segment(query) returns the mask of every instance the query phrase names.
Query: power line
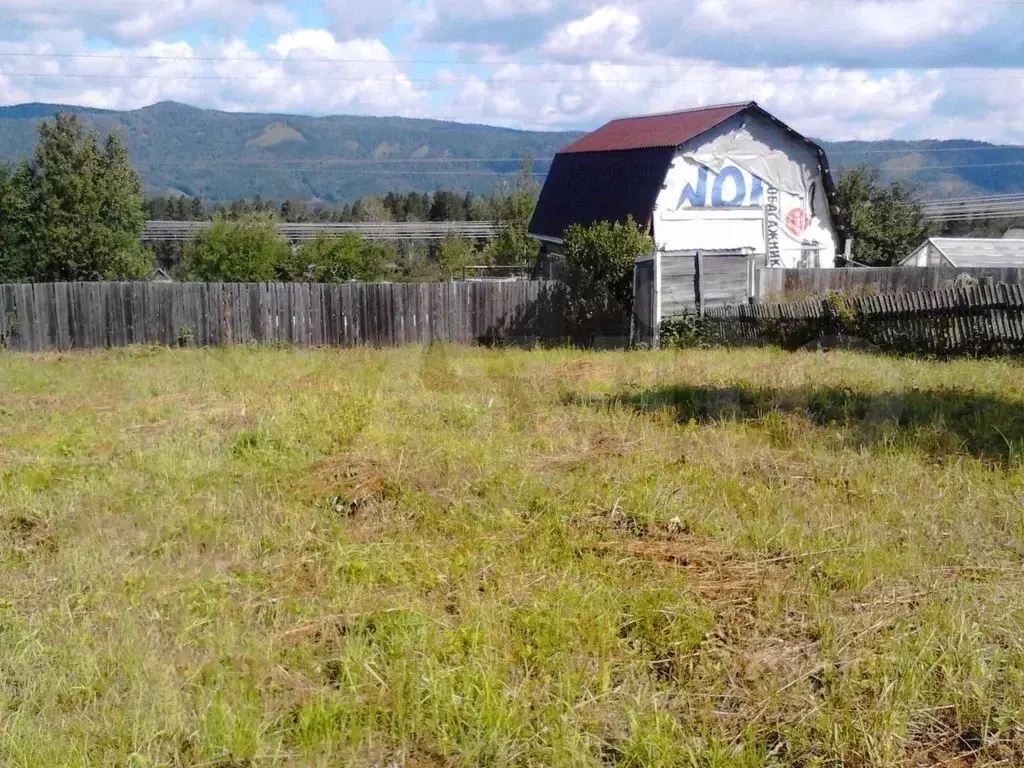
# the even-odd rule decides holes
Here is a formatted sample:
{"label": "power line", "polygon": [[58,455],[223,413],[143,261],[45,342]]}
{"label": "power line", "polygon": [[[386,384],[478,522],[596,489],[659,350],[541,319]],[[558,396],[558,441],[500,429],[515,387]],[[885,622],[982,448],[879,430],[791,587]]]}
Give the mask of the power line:
{"label": "power line", "polygon": [[[207,168],[228,166],[237,167],[264,167],[268,165],[285,167],[322,166],[366,166],[418,164],[471,164],[478,163],[511,164],[522,164],[524,158],[398,158],[392,159],[376,158],[368,159],[309,158],[262,160],[258,159],[246,160],[226,160],[216,166],[203,165],[197,166],[173,162],[148,162],[136,159],[149,167],[176,167]],[[544,164],[553,161],[553,157],[529,158],[534,163]],[[493,170],[494,173],[517,174],[520,170],[503,171]]]}
{"label": "power line", "polygon": [[[857,155],[866,154],[870,155],[887,154],[896,154],[900,155],[924,153],[989,151],[1011,151],[1016,150],[1024,152],[1024,145],[994,145],[990,146],[954,148],[956,147],[925,148],[883,149],[867,149],[863,150],[850,148],[835,147],[827,151],[828,156],[839,155]],[[909,140],[910,141],[940,141],[932,139]]]}
{"label": "power line", "polygon": [[[407,171],[395,172],[395,176],[450,176],[454,177],[465,176],[505,177],[511,178],[521,175],[520,172],[505,172],[486,170],[472,171],[467,170],[463,171]],[[330,170],[331,176],[357,176],[376,172],[371,170],[361,171],[342,171]],[[216,171],[221,170],[221,166],[201,166],[184,164],[175,167],[192,170],[199,170]],[[264,170],[285,170],[288,166],[262,165],[253,165],[254,169]],[[540,178],[547,177],[547,172],[531,172],[530,176]],[[316,166],[300,169],[308,172],[319,170]],[[140,163],[144,168],[146,163]]]}
{"label": "power line", "polygon": [[970,206],[961,206],[939,207],[924,205],[921,208],[928,213],[941,214],[947,213],[953,215],[964,213],[971,213],[981,211],[997,211],[1013,209],[1019,209],[1024,207],[1024,198],[1000,204],[990,204]]}
{"label": "power line", "polygon": [[945,216],[930,217],[926,217],[932,221],[939,222],[963,222],[983,220],[991,220],[1024,219],[1024,210],[1019,210],[1015,212],[1002,212],[985,215],[975,215],[955,216],[943,217]]}
{"label": "power line", "polygon": [[[87,52],[76,52],[16,51],[0,51],[0,58],[22,58],[82,60],[131,61],[210,62],[298,63],[355,64],[396,64],[438,66],[499,66],[507,63],[507,59],[469,58],[436,59],[400,57],[387,58],[312,56],[292,56],[288,54],[273,56],[258,54],[252,55],[164,54]],[[695,68],[699,66],[691,63],[667,61],[611,59],[594,58],[586,62],[587,65],[657,68]],[[573,66],[557,61],[517,61],[515,66],[524,67]],[[935,66],[900,67],[897,72],[921,71],[926,72],[935,71]],[[819,65],[816,70],[841,71],[866,71],[855,69],[851,70]],[[819,4],[827,0],[813,0]],[[978,72],[979,77],[988,76]],[[979,66],[970,69],[985,69]]]}
{"label": "power line", "polygon": [[[315,170],[322,167],[345,166],[346,162],[322,161],[284,161],[279,160],[257,161],[228,161],[215,165],[195,165],[169,162],[163,163],[148,163],[144,160],[138,160],[139,164],[148,167],[170,167],[187,168],[195,170],[218,170],[226,166],[235,168],[282,169],[287,168],[309,170]],[[974,168],[1013,167],[1024,167],[1024,161],[999,163],[977,163],[928,166],[917,168],[898,168],[882,169],[889,173],[916,174],[937,171]],[[486,170],[395,171],[405,175],[517,175],[522,172],[518,170],[503,171],[492,169]],[[389,161],[367,161],[360,164],[368,167],[378,164],[387,164]],[[546,176],[548,172],[530,172],[531,176]],[[361,171],[350,170],[346,173],[361,173]],[[514,160],[488,162],[520,162]],[[442,159],[438,162],[448,162]]]}
{"label": "power line", "polygon": [[[152,80],[282,82],[297,80],[323,82],[393,82],[436,83],[441,87],[454,83],[483,81],[498,84],[576,84],[589,86],[611,84],[668,84],[671,80],[646,77],[601,79],[597,82],[585,78],[588,70],[582,69],[576,77],[558,76],[530,78],[504,75],[492,72],[482,75],[463,74],[455,75],[449,74],[426,77],[413,77],[405,75],[383,76],[368,74],[357,76],[340,76],[305,73],[272,76],[198,75],[163,72],[156,74],[138,74],[83,72],[0,72],[4,77],[59,79],[131,80],[144,81]],[[823,79],[812,75],[787,78],[767,76],[760,70],[735,70],[741,74],[757,75],[762,84],[770,85],[782,83],[797,84],[814,82]],[[724,76],[694,77],[687,75],[688,82],[721,84]],[[888,77],[870,81],[875,85],[900,85]],[[1003,75],[1009,79],[1022,80],[1022,75]],[[976,79],[990,79],[992,74],[984,74]],[[837,78],[835,82],[841,85],[843,79]],[[288,60],[281,60],[275,63],[286,64]],[[397,64],[402,62],[376,62]],[[191,60],[183,58],[182,63]]]}
{"label": "power line", "polygon": [[940,207],[924,205],[921,209],[931,215],[939,215],[946,214],[955,215],[989,211],[999,211],[1003,210],[1024,208],[1024,198],[1014,201],[1008,201],[1003,204],[993,204],[969,206],[944,206]]}
{"label": "power line", "polygon": [[933,205],[961,203],[976,203],[1000,201],[1009,198],[1024,198],[1024,192],[1015,192],[1013,193],[1008,193],[988,195],[979,195],[967,197],[935,199],[925,201],[925,205]]}
{"label": "power line", "polygon": [[[499,163],[522,162],[523,157],[485,158],[385,158],[363,159],[341,159],[329,158],[322,161],[317,158],[288,160],[282,160],[281,163],[307,163],[328,162],[332,164],[349,164],[356,165],[360,164],[391,163]],[[929,150],[876,150],[871,154],[913,154],[919,151]],[[1024,146],[993,147],[977,148],[979,150],[1018,150],[1024,153]],[[553,156],[529,158],[534,162],[545,163],[555,160]],[[849,154],[842,151],[830,150],[826,154],[830,156]],[[916,170],[925,170],[936,167],[954,167],[952,166],[924,166]],[[964,150],[954,150],[936,149],[935,152],[950,151],[966,151]],[[232,162],[239,164],[245,164],[249,161],[240,160]],[[178,163],[165,163],[170,166]]]}
{"label": "power line", "polygon": [[1015,161],[1013,162],[956,164],[948,165],[926,166],[915,168],[882,168],[882,172],[923,173],[938,170],[972,168],[1024,166],[1024,161]]}
{"label": "power line", "polygon": [[[282,236],[294,242],[302,242],[324,237],[342,237],[348,235],[358,235],[366,239],[377,240],[440,240],[451,234],[467,237],[484,239],[496,236],[500,231],[500,225],[495,222],[445,221],[441,222],[351,222],[329,223],[277,223],[277,229]],[[171,241],[188,241],[213,224],[209,221],[162,221],[150,220],[145,223],[142,240],[148,242]]]}
{"label": "power line", "polygon": [[1017,201],[1013,201],[1000,205],[970,206],[959,207],[939,208],[925,206],[921,209],[931,215],[962,215],[989,212],[998,212],[1010,210],[1019,210],[1024,209],[1024,199]]}

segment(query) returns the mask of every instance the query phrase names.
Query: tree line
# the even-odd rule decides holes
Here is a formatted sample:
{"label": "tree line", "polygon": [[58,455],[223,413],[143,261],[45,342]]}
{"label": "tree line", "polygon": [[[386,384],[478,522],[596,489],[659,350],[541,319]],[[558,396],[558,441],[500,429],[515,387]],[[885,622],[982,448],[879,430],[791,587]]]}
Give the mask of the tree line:
{"label": "tree line", "polygon": [[381,221],[396,222],[491,221],[501,218],[507,204],[508,190],[500,188],[488,197],[449,190],[439,190],[432,193],[389,193],[383,197],[366,197],[354,202],[341,205],[326,205],[291,199],[278,203],[260,198],[235,200],[228,203],[206,203],[198,198],[163,196],[146,199],[147,219],[174,221],[202,221],[222,218],[237,219],[254,214],[273,215],[282,221],[292,223],[336,223]]}
{"label": "tree line", "polygon": [[[430,281],[462,276],[470,266],[533,267],[539,255],[540,245],[526,234],[539,192],[527,167],[514,183],[498,187],[489,199],[440,190],[432,194],[390,194],[381,199],[367,197],[328,216],[326,211],[294,200],[279,205],[261,200],[236,201],[222,210],[215,206],[203,216],[213,223],[166,263],[177,279],[234,282],[274,280],[295,280],[320,282],[393,280]],[[277,233],[277,221],[369,221],[414,220],[422,212],[429,220],[490,220],[499,223],[498,235],[485,243],[450,234],[436,247],[417,242],[390,243],[364,240],[354,235],[337,238],[320,238],[295,250]],[[202,208],[202,204],[173,202],[188,215]],[[177,244],[164,244],[158,248],[158,255],[174,252]],[[147,211],[160,210],[161,203],[148,201]],[[473,207],[472,219],[466,207]]]}

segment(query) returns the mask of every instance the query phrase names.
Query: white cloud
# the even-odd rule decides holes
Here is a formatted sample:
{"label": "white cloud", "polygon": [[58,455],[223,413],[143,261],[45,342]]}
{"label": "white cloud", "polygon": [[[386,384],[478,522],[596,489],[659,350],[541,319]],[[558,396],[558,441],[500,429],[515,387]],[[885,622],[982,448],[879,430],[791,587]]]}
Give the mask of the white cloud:
{"label": "white cloud", "polygon": [[605,39],[612,43],[594,56],[612,61],[623,52],[614,37],[615,27],[628,18],[638,19],[638,26],[619,30],[634,41],[632,51],[699,58],[735,65],[762,64],[780,66],[792,64],[872,67],[1006,65],[1007,61],[1024,62],[1024,36],[1019,35],[1024,11],[1017,0],[793,0],[785,4],[774,0],[621,0],[601,3],[590,0],[488,0],[467,4],[460,0],[435,0],[419,21],[417,40],[463,46],[483,43],[501,47],[507,52],[530,51],[546,40],[548,45],[565,44],[576,34],[594,37],[595,27],[605,23]]}
{"label": "white cloud", "polygon": [[322,0],[322,6],[326,16],[330,19],[332,32],[342,40],[375,34],[393,27],[398,23],[407,24],[417,24],[425,21],[427,12],[423,0],[358,0]]}
{"label": "white cloud", "polygon": [[16,84],[34,100],[117,109],[137,108],[160,100],[175,100],[208,107],[239,111],[336,112],[410,114],[419,111],[428,94],[415,86],[389,50],[378,40],[337,41],[325,30],[300,30],[283,35],[263,49],[254,49],[241,40],[229,40],[196,49],[187,42],[155,43],[134,48],[119,48],[77,58],[47,58],[50,48],[44,45],[21,45],[17,51],[33,55],[4,57],[10,71],[38,74]]}
{"label": "white cloud", "polygon": [[990,22],[1007,4],[998,0],[984,3],[968,0],[850,0],[844,3],[819,0],[793,0],[784,4],[769,0],[696,0],[686,28],[701,30],[701,34],[742,33],[753,38],[778,38],[787,43],[818,46],[826,45],[837,49],[868,46],[874,48],[904,47],[952,35],[973,34]]}
{"label": "white cloud", "polygon": [[157,3],[134,0],[5,0],[0,8],[0,21],[8,29],[21,27],[30,30],[77,30],[88,36],[119,41],[141,42],[184,31],[202,23],[212,23],[229,30],[245,31],[262,12],[279,19],[284,5],[283,0],[163,0]]}
{"label": "white cloud", "polygon": [[567,23],[557,28],[549,35],[541,48],[543,53],[556,58],[629,60],[637,55],[634,45],[641,27],[641,19],[629,11],[613,5],[607,5],[599,8],[587,16]]}
{"label": "white cloud", "polygon": [[504,124],[564,128],[596,124],[616,116],[675,110],[701,105],[754,99],[802,132],[827,138],[883,138],[906,124],[926,117],[944,90],[938,73],[917,76],[907,73],[878,74],[825,68],[796,68],[774,69],[730,67],[707,62],[666,59],[643,66],[619,64],[554,64],[527,68],[512,63],[497,71],[488,82],[478,77],[463,83],[451,100],[453,109],[460,119],[471,119],[473,114],[484,114]]}
{"label": "white cloud", "polygon": [[[330,29],[300,27],[309,9],[287,0],[169,0],[157,5],[131,0],[0,0],[0,17],[11,43],[0,42],[0,99],[7,103],[34,100],[128,109],[165,99],[230,110],[382,114],[439,117],[520,127],[587,128],[618,115],[677,109],[703,104],[755,99],[803,132],[827,138],[880,138],[892,135],[954,136],[1024,142],[1024,76],[1005,67],[1024,67],[1024,36],[1017,34],[1024,9],[1013,0],[797,0],[781,6],[776,0],[441,0],[379,0],[374,4],[321,0],[317,8]],[[406,59],[467,59],[440,68],[402,62]],[[245,40],[251,28],[276,38],[258,46]],[[114,45],[97,58],[91,43],[98,38]],[[11,57],[10,51],[33,52],[37,56]]]}

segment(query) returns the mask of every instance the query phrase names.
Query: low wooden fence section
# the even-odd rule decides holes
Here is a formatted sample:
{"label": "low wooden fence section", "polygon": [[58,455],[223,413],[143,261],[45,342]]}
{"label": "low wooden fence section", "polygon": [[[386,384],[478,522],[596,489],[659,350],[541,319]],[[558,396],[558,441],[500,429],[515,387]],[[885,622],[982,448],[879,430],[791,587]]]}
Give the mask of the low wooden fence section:
{"label": "low wooden fence section", "polygon": [[878,267],[872,268],[805,269],[759,269],[757,295],[762,300],[780,299],[787,300],[823,296],[830,292],[842,293],[884,294],[944,290],[953,288],[959,275],[966,275],[982,284],[1024,285],[1024,269],[1006,268],[899,267]]}
{"label": "low wooden fence section", "polygon": [[753,286],[754,262],[752,257],[702,254],[698,252],[667,251],[660,254],[661,264],[661,315],[668,316],[695,307],[737,303],[749,299]]}
{"label": "low wooden fence section", "polygon": [[706,308],[703,326],[711,341],[731,345],[757,345],[770,344],[796,348],[830,336],[853,337],[885,350],[945,355],[958,354],[996,354],[1024,352],[1024,285],[997,285],[972,288],[884,295],[873,297],[836,297],[789,303],[720,306]]}
{"label": "low wooden fence section", "polygon": [[23,351],[61,350],[148,344],[175,346],[210,346],[254,342],[320,346],[424,344],[434,341],[470,343],[562,338],[564,330],[562,296],[555,283],[536,281],[462,282],[423,284],[294,284],[290,283],[216,284],[190,283],[77,283],[0,285],[0,347]]}

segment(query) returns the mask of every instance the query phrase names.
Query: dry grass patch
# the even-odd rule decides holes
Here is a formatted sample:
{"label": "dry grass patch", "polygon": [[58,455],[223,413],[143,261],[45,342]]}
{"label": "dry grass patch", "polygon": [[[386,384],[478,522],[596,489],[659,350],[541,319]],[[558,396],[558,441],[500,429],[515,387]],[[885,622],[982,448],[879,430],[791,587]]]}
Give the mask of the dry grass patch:
{"label": "dry grass patch", "polygon": [[868,767],[1024,765],[1024,392],[1019,364],[1009,361],[914,362],[847,353],[792,355],[770,350],[673,353],[481,350],[434,346],[425,350],[134,350],[0,359],[0,670],[0,764],[16,766],[511,766]]}

